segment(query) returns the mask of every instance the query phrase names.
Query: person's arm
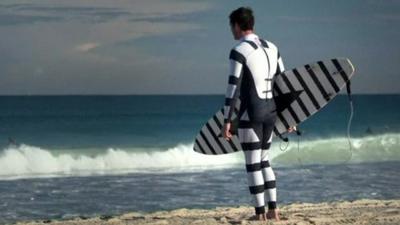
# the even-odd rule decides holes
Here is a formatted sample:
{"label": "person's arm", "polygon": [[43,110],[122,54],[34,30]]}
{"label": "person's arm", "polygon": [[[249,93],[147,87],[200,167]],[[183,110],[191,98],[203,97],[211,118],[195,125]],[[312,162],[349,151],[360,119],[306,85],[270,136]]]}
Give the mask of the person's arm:
{"label": "person's arm", "polygon": [[224,113],[224,119],[225,131],[224,133],[225,137],[229,137],[230,133],[229,131],[233,113],[235,106],[236,100],[237,100],[240,87],[240,82],[242,71],[243,65],[245,62],[245,57],[241,53],[234,49],[232,49],[229,56],[229,60],[230,64],[228,84],[225,96]]}

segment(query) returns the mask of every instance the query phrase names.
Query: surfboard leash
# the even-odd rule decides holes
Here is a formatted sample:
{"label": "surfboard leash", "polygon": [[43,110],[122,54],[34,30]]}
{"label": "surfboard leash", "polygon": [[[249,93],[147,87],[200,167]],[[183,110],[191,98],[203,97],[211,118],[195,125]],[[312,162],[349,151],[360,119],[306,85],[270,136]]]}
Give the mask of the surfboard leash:
{"label": "surfboard leash", "polygon": [[344,162],[346,163],[351,160],[352,156],[352,146],[350,134],[350,129],[354,112],[353,101],[352,102],[351,89],[351,84],[349,79],[346,84],[346,87],[349,101],[350,109],[350,114],[349,119],[347,125],[347,136],[349,147],[350,154],[350,158]]}

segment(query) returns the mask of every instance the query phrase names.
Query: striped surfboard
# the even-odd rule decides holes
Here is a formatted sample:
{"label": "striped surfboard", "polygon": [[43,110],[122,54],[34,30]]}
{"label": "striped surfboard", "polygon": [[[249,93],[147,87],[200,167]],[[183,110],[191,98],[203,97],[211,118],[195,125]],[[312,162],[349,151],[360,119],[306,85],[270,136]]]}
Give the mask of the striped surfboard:
{"label": "striped surfboard", "polygon": [[[336,96],[351,78],[355,71],[353,66],[349,59],[345,58],[335,58],[308,64],[291,70],[285,71],[275,76],[275,81],[273,90],[277,106],[277,119],[274,129],[274,136],[280,135],[286,133],[288,128],[298,125],[317,112]],[[223,107],[213,115],[201,129],[195,139],[194,146],[194,151],[204,154],[211,155],[215,155],[232,153],[241,150],[240,142],[236,134],[228,141],[223,138],[222,131],[224,122]],[[233,116],[233,120],[237,119],[237,114],[240,107],[240,99],[237,99]]]}

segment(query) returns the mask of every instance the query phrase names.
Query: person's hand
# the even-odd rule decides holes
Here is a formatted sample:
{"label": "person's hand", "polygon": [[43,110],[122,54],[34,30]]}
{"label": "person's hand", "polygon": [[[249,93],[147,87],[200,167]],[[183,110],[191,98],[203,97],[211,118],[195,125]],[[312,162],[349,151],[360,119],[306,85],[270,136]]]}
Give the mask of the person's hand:
{"label": "person's hand", "polygon": [[229,122],[227,123],[225,123],[224,126],[223,135],[225,139],[229,141],[229,140],[232,136],[231,131],[230,133],[231,123]]}
{"label": "person's hand", "polygon": [[292,127],[289,127],[288,130],[289,133],[294,131],[298,131],[297,130],[296,126]]}

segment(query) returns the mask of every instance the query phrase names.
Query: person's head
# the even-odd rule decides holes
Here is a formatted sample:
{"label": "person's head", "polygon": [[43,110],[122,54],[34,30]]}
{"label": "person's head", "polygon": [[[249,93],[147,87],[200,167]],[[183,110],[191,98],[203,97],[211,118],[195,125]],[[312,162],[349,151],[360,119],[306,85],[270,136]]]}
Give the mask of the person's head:
{"label": "person's head", "polygon": [[239,39],[245,34],[253,31],[254,27],[254,18],[252,9],[249,7],[241,7],[231,12],[230,16],[229,14],[230,24],[231,30],[235,40]]}

